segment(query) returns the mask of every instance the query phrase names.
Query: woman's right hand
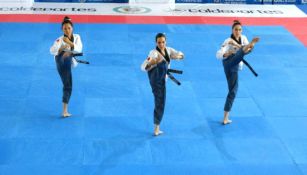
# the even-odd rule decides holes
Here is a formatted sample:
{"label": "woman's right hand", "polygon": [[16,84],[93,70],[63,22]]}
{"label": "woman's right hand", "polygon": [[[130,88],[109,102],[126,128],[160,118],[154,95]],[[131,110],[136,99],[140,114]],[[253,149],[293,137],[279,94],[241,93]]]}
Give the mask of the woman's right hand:
{"label": "woman's right hand", "polygon": [[156,58],[152,58],[148,57],[147,59],[148,59],[150,65],[154,65],[162,62],[163,60],[163,56],[159,53],[157,57]]}

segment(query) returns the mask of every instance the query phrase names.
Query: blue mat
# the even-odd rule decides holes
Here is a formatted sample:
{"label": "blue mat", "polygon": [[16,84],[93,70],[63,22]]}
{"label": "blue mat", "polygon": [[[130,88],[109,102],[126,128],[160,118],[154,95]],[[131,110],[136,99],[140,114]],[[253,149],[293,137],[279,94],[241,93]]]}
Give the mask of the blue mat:
{"label": "blue mat", "polygon": [[[69,175],[134,174],[155,174],[164,175],[168,174],[253,175],[265,174],[298,175],[307,175],[306,128],[307,100],[306,60],[307,48],[282,26],[250,26],[242,28],[249,39],[255,36],[261,36],[261,41],[246,58],[258,72],[259,77],[255,78],[246,67],[240,73],[239,91],[231,113],[233,124],[225,126],[221,125],[224,104],[227,91],[227,85],[221,62],[215,58],[215,53],[230,32],[230,27],[221,25],[145,25],[107,24],[75,24],[75,32],[81,35],[84,46],[84,58],[90,61],[91,65],[79,65],[73,72],[73,92],[69,109],[74,116],[66,119],[61,118],[61,101],[62,87],[53,58],[49,53],[49,48],[61,33],[59,24],[0,23],[0,39],[7,42],[0,46],[0,64],[1,68],[0,87],[0,175],[34,174],[41,175],[65,174]],[[184,69],[184,75],[175,75],[182,83],[181,87],[168,80],[166,109],[161,128],[165,133],[160,137],[152,137],[153,123],[153,98],[146,73],[140,71],[140,65],[147,56],[148,52],[155,47],[154,37],[157,32],[165,32],[167,36],[167,44],[185,53],[185,60],[181,62],[173,61],[172,68]]]}

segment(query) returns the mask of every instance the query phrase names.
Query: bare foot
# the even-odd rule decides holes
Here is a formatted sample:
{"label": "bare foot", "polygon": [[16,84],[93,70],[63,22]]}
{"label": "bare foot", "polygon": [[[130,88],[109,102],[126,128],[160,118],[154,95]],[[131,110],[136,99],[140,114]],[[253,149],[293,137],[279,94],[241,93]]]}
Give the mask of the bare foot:
{"label": "bare foot", "polygon": [[232,120],[231,120],[227,119],[229,120],[225,120],[221,123],[224,125],[226,125],[232,123]]}
{"label": "bare foot", "polygon": [[157,136],[162,134],[164,132],[160,131],[160,129],[159,125],[155,125],[154,132],[154,136]]}
{"label": "bare foot", "polygon": [[69,117],[72,115],[73,114],[71,114],[67,112],[68,113],[63,113],[62,115],[64,118]]}
{"label": "bare foot", "polygon": [[158,136],[164,133],[162,132],[164,131],[159,130],[155,131],[157,130],[154,131],[154,136]]}
{"label": "bare foot", "polygon": [[246,53],[250,51],[254,48],[255,44],[261,39],[258,37],[256,37],[252,39],[251,43],[250,43],[243,48],[243,51]]}
{"label": "bare foot", "polygon": [[258,37],[256,37],[252,39],[251,44],[252,45],[253,45],[254,47],[255,43],[259,42],[260,38]]}
{"label": "bare foot", "polygon": [[254,42],[255,43],[259,41],[261,39],[258,37],[254,37],[256,38],[253,38],[251,42]]}

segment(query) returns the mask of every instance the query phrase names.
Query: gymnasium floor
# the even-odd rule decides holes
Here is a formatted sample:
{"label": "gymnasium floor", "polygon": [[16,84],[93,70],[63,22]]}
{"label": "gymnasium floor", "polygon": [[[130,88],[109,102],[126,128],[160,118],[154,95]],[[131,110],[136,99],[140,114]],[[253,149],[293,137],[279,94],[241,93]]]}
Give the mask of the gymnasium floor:
{"label": "gymnasium floor", "polygon": [[[231,112],[232,124],[225,126],[220,124],[223,114],[223,107],[227,91],[227,85],[221,62],[215,58],[215,54],[224,40],[230,35],[232,18],[203,18],[197,22],[176,22],[176,18],[154,17],[159,22],[150,24],[145,17],[140,23],[126,22],[75,22],[74,32],[80,34],[84,45],[84,58],[90,61],[90,65],[79,65],[73,72],[73,92],[70,105],[70,111],[74,116],[65,119],[61,118],[61,103],[62,85],[49,49],[56,38],[62,34],[60,24],[63,14],[49,21],[31,22],[27,21],[21,22],[10,21],[11,16],[2,15],[0,26],[0,53],[0,175],[99,175],[104,174],[167,175],[171,174],[182,175],[186,174],[227,175],[307,175],[307,47],[307,18],[293,19],[272,19],[242,18],[244,34],[250,39],[255,36],[259,36],[261,40],[246,58],[259,74],[256,79],[246,67],[240,73],[239,92]],[[153,126],[152,122],[153,98],[146,73],[140,70],[140,65],[155,45],[154,38],[157,32],[166,32],[168,45],[185,53],[185,59],[181,62],[172,61],[172,67],[184,70],[183,75],[174,75],[183,83],[179,87],[168,79],[167,86],[167,101],[165,113],[161,128],[165,133],[157,138],[152,136]],[[72,21],[78,21],[78,15],[72,15]]]}

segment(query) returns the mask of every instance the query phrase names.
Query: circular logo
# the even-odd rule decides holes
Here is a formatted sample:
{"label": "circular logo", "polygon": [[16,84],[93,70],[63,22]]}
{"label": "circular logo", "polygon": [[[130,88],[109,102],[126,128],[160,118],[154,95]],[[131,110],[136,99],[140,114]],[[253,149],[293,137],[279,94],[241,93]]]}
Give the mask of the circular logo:
{"label": "circular logo", "polygon": [[114,8],[112,9],[116,12],[127,14],[142,14],[147,13],[151,11],[152,10],[146,7],[142,7],[130,6],[121,6],[119,7]]}

